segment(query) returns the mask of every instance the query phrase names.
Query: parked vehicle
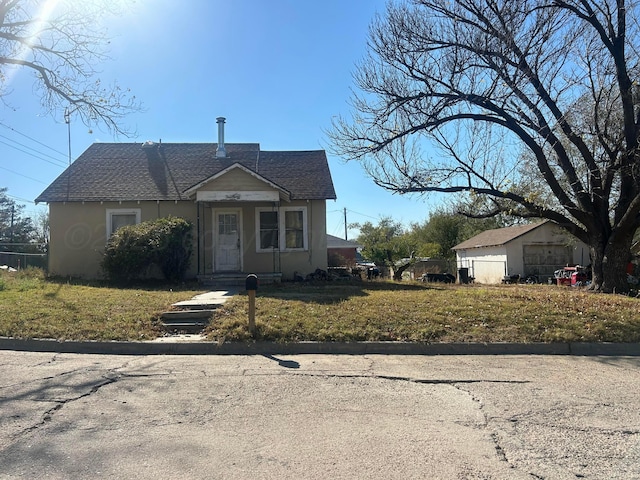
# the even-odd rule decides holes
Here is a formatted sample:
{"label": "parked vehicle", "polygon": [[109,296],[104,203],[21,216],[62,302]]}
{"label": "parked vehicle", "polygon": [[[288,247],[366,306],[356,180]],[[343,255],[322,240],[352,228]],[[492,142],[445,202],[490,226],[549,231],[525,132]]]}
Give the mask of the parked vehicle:
{"label": "parked vehicle", "polygon": [[561,269],[556,270],[554,273],[554,277],[556,280],[557,285],[578,286],[584,285],[590,280],[590,276],[586,268],[579,265],[572,266],[566,266]]}
{"label": "parked vehicle", "polygon": [[503,276],[501,283],[506,284],[516,284],[520,283],[531,284],[535,284],[539,283],[539,278],[535,275],[528,275],[523,277],[519,273],[514,275]]}
{"label": "parked vehicle", "polygon": [[455,283],[456,279],[455,276],[449,273],[426,273],[421,276],[421,282],[434,282],[451,283]]}

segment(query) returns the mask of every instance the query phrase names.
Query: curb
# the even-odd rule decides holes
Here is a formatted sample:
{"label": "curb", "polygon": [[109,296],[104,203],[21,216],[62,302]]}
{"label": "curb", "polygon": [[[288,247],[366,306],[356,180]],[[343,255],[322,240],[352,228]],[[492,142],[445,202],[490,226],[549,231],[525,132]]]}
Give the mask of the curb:
{"label": "curb", "polygon": [[189,342],[173,342],[61,341],[46,339],[17,339],[0,337],[0,350],[63,353],[127,355],[231,355],[306,354],[357,355],[373,354],[390,355],[563,355],[586,356],[640,356],[640,343],[542,343],[524,344],[502,343],[436,343],[432,344],[397,342],[307,342],[285,343],[272,342],[226,343],[221,344],[201,341]]}

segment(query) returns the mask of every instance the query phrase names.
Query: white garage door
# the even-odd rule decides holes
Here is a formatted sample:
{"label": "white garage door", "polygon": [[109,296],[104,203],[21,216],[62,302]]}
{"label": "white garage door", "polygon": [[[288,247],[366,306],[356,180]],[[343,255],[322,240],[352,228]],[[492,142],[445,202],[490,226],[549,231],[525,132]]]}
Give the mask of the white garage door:
{"label": "white garage door", "polygon": [[473,260],[471,271],[468,273],[473,276],[477,282],[491,284],[500,283],[506,272],[506,262],[502,261],[493,261]]}
{"label": "white garage door", "polygon": [[524,263],[524,275],[537,275],[541,281],[545,278],[553,276],[554,271],[572,262],[572,248],[564,245],[523,245]]}

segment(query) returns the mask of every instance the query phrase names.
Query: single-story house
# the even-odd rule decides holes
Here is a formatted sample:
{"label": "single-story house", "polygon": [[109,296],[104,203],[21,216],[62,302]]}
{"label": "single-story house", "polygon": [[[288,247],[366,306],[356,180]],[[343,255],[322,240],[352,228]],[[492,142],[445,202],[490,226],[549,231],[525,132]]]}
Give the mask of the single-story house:
{"label": "single-story house", "polygon": [[39,195],[35,202],[48,202],[50,215],[49,273],[56,275],[96,278],[101,276],[100,264],[105,244],[112,233],[121,226],[173,215],[185,218],[193,223],[194,251],[188,277],[253,273],[276,280],[293,278],[294,272],[313,272],[316,268],[327,269],[326,201],[336,196],[325,152],[321,150],[303,151],[263,151],[258,143],[224,143],[224,117],[219,117],[218,121],[218,143],[94,143]]}
{"label": "single-story house", "polygon": [[342,238],[327,234],[327,243],[328,265],[332,267],[354,266],[357,261],[357,255],[358,251],[363,246],[354,241],[342,239]]}
{"label": "single-story house", "polygon": [[456,254],[457,269],[466,269],[465,273],[480,283],[500,283],[505,276],[519,275],[523,278],[534,274],[541,283],[553,277],[554,271],[566,265],[590,265],[589,247],[551,221],[535,223],[485,231],[453,247]]}

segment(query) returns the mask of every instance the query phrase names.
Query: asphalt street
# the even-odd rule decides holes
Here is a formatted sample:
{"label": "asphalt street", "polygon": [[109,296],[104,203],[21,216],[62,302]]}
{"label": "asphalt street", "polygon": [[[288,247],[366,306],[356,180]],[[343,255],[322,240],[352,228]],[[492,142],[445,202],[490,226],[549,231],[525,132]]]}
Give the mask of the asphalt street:
{"label": "asphalt street", "polygon": [[260,355],[246,356],[136,356],[0,351],[0,478],[76,479],[93,478],[128,479],[366,479],[640,479],[640,357],[526,356]]}

